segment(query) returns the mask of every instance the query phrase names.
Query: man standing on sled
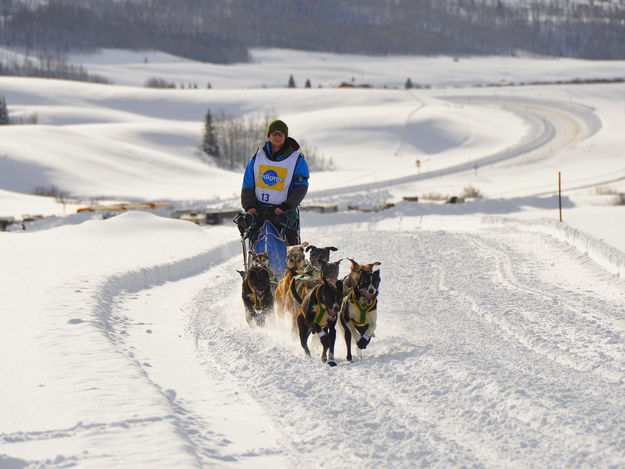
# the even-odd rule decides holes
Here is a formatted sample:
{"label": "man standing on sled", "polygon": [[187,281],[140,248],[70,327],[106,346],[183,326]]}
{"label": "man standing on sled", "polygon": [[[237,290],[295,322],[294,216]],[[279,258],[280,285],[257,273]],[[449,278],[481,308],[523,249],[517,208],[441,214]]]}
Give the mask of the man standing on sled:
{"label": "man standing on sled", "polygon": [[[247,165],[244,176],[241,194],[241,204],[246,213],[253,216],[254,227],[260,228],[264,220],[268,220],[278,229],[283,231],[288,245],[299,244],[299,215],[298,208],[308,190],[309,169],[303,154],[299,151],[300,146],[293,138],[288,136],[288,126],[281,120],[275,120],[269,124],[267,131],[267,141],[260,147]],[[252,234],[252,241],[257,235]]]}

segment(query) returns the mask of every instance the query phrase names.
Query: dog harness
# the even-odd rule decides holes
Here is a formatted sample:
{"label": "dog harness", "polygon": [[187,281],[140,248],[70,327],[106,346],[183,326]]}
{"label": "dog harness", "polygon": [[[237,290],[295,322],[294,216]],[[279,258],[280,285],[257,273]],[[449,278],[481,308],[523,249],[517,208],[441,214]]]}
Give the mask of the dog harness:
{"label": "dog harness", "polygon": [[[327,318],[328,314],[327,308],[322,304],[319,298],[319,292],[322,285],[318,285],[314,290],[317,302],[317,313],[313,322],[318,325],[322,328],[328,327],[328,322]],[[301,314],[305,316],[305,313],[303,309],[301,309]]]}
{"label": "dog harness", "polygon": [[289,283],[288,292],[289,296],[294,300],[295,300],[295,298],[291,289],[291,285],[296,282],[302,280],[300,281],[306,280],[310,281],[311,280],[316,280],[312,277],[308,276],[304,274],[299,274],[295,276],[294,276]]}
{"label": "dog harness", "polygon": [[252,286],[250,281],[246,282],[252,293],[253,297],[253,308],[257,310],[262,309],[263,309],[263,306],[258,297],[255,290]]}
{"label": "dog harness", "polygon": [[352,291],[352,295],[351,301],[354,306],[359,310],[360,314],[360,320],[361,321],[357,322],[352,319],[352,322],[357,326],[363,326],[367,325],[367,313],[375,309],[377,305],[377,298],[373,300],[373,302],[362,305],[355,297],[355,292]]}

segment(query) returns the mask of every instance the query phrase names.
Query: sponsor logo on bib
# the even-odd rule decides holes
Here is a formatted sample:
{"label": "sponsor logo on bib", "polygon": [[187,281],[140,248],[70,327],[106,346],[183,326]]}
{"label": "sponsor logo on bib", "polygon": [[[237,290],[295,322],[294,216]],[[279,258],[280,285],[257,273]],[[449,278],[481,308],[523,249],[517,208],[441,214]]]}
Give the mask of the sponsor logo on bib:
{"label": "sponsor logo on bib", "polygon": [[283,168],[265,165],[261,165],[259,169],[258,178],[258,186],[262,188],[278,191],[283,191],[288,171],[286,168]]}

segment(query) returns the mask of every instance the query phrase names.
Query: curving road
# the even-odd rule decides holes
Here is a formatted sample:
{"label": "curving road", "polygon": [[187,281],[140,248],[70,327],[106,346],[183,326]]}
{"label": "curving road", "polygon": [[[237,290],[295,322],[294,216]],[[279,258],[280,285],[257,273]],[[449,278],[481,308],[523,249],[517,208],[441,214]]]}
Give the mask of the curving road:
{"label": "curving road", "polygon": [[[528,97],[467,96],[442,97],[438,98],[457,104],[484,106],[496,106],[517,114],[526,122],[528,130],[524,138],[504,150],[492,154],[474,158],[470,161],[437,170],[366,184],[352,185],[323,191],[311,191],[309,198],[319,198],[362,191],[381,190],[400,185],[474,170],[475,166],[505,167],[545,159],[557,152],[591,137],[601,128],[601,121],[592,109],[585,106],[559,101],[536,99]],[[419,103],[407,116],[407,122],[423,107],[423,103]],[[529,189],[529,193],[522,195],[537,195],[546,189],[535,190]],[[594,181],[591,185],[599,185],[604,182]],[[396,153],[402,147],[400,141]]]}

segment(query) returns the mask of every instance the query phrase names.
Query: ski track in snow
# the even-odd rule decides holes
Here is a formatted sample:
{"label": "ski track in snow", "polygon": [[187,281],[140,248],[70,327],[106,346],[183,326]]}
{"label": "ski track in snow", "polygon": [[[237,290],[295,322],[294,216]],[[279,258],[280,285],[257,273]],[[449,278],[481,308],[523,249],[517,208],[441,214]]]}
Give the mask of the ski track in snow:
{"label": "ski track in snow", "polygon": [[[382,279],[378,330],[369,348],[352,364],[345,362],[345,345],[339,330],[336,347],[337,368],[332,369],[319,361],[320,346],[312,344],[313,359],[307,359],[283,322],[276,320],[263,329],[249,329],[244,320],[240,296],[239,257],[232,258],[198,276],[116,298],[112,315],[120,322],[141,324],[141,334],[123,333],[110,323],[115,345],[141,365],[150,384],[167,390],[183,437],[192,448],[200,467],[271,463],[280,467],[581,467],[611,467],[625,462],[625,389],[622,376],[625,369],[625,291],[622,284],[572,247],[542,234],[498,228],[465,233],[439,231],[387,232],[337,226],[307,230],[306,240],[324,239],[341,249],[332,258],[352,257],[361,262],[381,261]],[[150,345],[144,330],[147,317],[154,332],[178,328],[170,347]],[[250,421],[223,426],[230,406],[233,415],[249,413]],[[213,384],[193,390],[188,381]],[[182,378],[177,384],[167,377],[176,371]],[[175,359],[196,361],[193,366]],[[177,355],[164,359],[171,349]],[[153,313],[163,307],[168,314]]]}

